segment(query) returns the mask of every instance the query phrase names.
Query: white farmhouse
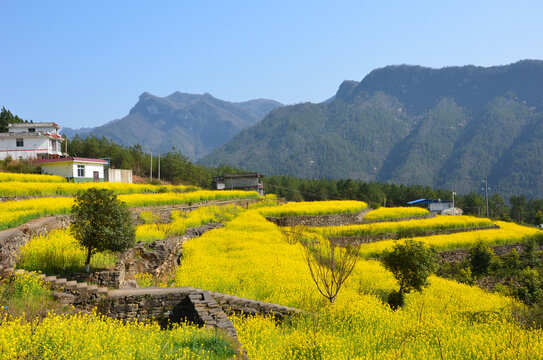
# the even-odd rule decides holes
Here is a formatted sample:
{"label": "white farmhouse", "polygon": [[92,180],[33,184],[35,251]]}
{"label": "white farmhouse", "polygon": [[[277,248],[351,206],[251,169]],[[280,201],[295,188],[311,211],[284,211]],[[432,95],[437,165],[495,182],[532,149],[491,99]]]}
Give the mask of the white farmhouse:
{"label": "white farmhouse", "polygon": [[87,182],[91,181],[96,182],[104,182],[104,166],[108,164],[107,160],[99,159],[72,157],[64,157],[66,158],[43,159],[35,162],[41,166],[42,173],[46,174],[63,176],[70,181],[79,182]]}
{"label": "white farmhouse", "polygon": [[62,156],[62,143],[64,140],[59,134],[60,126],[52,122],[44,123],[28,123],[8,124],[8,133],[0,133],[0,160],[4,160],[8,156],[15,160],[24,159],[44,159],[58,157]]}

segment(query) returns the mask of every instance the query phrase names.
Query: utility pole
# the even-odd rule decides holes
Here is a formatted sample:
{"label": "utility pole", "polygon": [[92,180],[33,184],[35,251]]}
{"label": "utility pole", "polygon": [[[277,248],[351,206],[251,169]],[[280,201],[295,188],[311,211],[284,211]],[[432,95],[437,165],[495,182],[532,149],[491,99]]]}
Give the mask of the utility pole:
{"label": "utility pole", "polygon": [[150,152],[150,182],[152,182],[152,162],[153,158],[152,153],[152,149]]}
{"label": "utility pole", "polygon": [[160,152],[158,155],[158,179],[160,182]]}
{"label": "utility pole", "polygon": [[452,206],[454,210],[455,207],[455,196],[456,194],[454,190],[452,192]]}
{"label": "utility pole", "polygon": [[490,218],[489,213],[489,209],[488,192],[488,182],[486,176],[485,179],[485,194],[486,210],[486,214],[487,218]]}

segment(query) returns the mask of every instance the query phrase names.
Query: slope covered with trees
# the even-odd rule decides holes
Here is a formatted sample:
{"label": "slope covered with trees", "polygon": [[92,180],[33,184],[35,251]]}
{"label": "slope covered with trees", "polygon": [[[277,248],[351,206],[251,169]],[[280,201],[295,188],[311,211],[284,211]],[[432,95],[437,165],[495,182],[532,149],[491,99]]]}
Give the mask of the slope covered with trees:
{"label": "slope covered with trees", "polygon": [[216,98],[209,94],[200,95],[177,92],[165,97],[158,97],[146,92],[139,97],[137,103],[124,118],[116,120],[95,128],[75,130],[66,128],[62,132],[71,138],[76,134],[83,136],[91,135],[97,137],[103,136],[125,146],[133,146],[139,143],[145,150],[164,153],[171,151],[174,147],[181,150],[186,156],[192,160],[198,159],[229,140],[240,131],[252,125],[260,120],[271,110],[282,105],[272,100],[260,99],[236,103],[224,101]]}
{"label": "slope covered with trees", "polygon": [[250,169],[272,175],[288,175],[307,178],[317,177],[427,185],[452,189],[465,193],[478,190],[482,181],[486,176],[492,189],[506,195],[520,193],[530,197],[543,197],[542,156],[540,136],[543,129],[543,61],[526,60],[510,65],[485,68],[472,66],[431,69],[418,66],[390,66],[372,71],[361,82],[345,81],[332,100],[317,104],[306,103],[281,108],[273,111],[256,125],[243,131],[230,141],[201,160],[202,164],[214,166],[222,164]]}

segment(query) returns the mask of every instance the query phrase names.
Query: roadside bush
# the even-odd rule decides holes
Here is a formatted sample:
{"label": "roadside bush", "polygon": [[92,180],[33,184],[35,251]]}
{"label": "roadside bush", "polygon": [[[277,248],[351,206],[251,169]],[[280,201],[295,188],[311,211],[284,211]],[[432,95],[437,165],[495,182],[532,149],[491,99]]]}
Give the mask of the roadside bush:
{"label": "roadside bush", "polygon": [[474,248],[470,249],[470,264],[472,272],[477,276],[479,276],[487,273],[491,264],[491,261],[494,255],[494,251],[487,245],[483,243],[478,243]]}

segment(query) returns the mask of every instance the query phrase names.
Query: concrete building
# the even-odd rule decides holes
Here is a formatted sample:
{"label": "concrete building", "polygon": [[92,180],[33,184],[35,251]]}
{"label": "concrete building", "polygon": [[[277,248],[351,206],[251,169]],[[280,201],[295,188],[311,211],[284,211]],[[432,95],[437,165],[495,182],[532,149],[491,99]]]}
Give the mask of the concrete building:
{"label": "concrete building", "polygon": [[128,169],[116,169],[106,168],[105,171],[105,180],[106,182],[125,183],[133,183],[133,174],[132,170]]}
{"label": "concrete building", "polygon": [[421,207],[426,208],[433,214],[442,214],[444,210],[452,209],[453,205],[452,201],[443,201],[440,199],[436,200],[430,199],[419,199],[407,203],[408,205],[413,206],[417,206]]}
{"label": "concrete building", "polygon": [[87,182],[91,181],[96,182],[104,182],[104,167],[109,163],[105,160],[99,159],[72,157],[68,157],[64,158],[44,159],[35,162],[40,165],[44,174],[57,175],[67,178],[69,181],[80,182]]}
{"label": "concrete building", "polygon": [[264,186],[262,180],[265,176],[261,174],[257,173],[251,173],[249,174],[227,174],[214,178],[215,188],[218,190],[234,190],[255,191],[259,193],[260,195],[264,195]]}
{"label": "concrete building", "polygon": [[58,157],[62,156],[62,143],[64,140],[59,134],[60,126],[52,122],[46,123],[28,123],[8,124],[8,133],[0,133],[0,160],[4,160],[8,156],[15,160],[24,159],[45,159]]}

